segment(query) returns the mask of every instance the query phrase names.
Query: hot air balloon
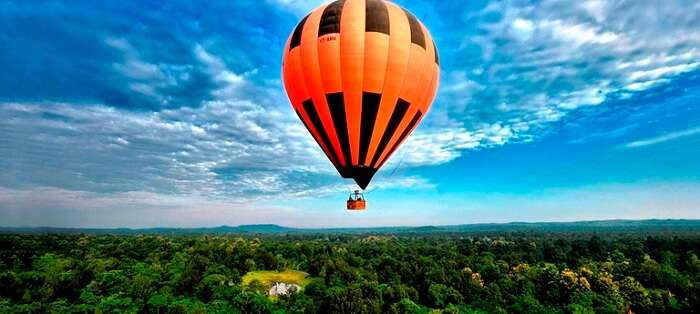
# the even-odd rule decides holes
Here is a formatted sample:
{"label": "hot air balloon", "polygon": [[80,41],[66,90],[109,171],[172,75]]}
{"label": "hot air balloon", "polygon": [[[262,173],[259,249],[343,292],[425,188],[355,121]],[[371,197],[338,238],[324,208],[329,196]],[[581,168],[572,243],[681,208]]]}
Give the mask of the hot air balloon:
{"label": "hot air balloon", "polygon": [[428,30],[413,14],[393,3],[381,0],[339,0],[317,8],[301,20],[289,37],[284,50],[282,73],[285,89],[295,112],[342,177],[353,179],[364,190],[375,174],[415,128],[425,115],[434,99],[439,79],[439,61],[436,47]]}

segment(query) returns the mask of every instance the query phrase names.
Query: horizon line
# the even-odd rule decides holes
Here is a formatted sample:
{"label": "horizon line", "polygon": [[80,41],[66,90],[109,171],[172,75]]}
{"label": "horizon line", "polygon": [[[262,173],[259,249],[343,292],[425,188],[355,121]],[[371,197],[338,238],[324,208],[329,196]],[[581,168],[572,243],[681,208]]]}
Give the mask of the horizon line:
{"label": "horizon line", "polygon": [[363,226],[350,227],[346,226],[306,227],[290,226],[273,223],[262,223],[234,225],[218,225],[190,227],[163,226],[141,227],[129,227],[125,226],[119,227],[76,227],[58,226],[36,225],[8,226],[0,226],[0,229],[75,229],[112,230],[124,229],[133,230],[166,229],[180,229],[184,230],[191,229],[212,229],[226,227],[234,228],[258,226],[275,226],[289,229],[312,230],[343,229],[366,229],[389,228],[396,228],[447,227],[466,226],[489,225],[535,224],[564,224],[587,223],[610,222],[634,222],[657,221],[671,221],[700,222],[700,219],[694,218],[657,218],[635,219],[622,219],[579,220],[545,221],[521,221],[499,222],[466,223],[458,224],[446,224],[442,225],[438,224],[418,225],[405,225]]}

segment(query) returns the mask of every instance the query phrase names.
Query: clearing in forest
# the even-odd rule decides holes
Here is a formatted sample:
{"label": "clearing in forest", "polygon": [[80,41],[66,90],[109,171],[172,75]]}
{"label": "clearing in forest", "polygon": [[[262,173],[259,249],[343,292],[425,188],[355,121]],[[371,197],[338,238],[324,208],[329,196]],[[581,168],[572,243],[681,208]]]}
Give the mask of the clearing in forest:
{"label": "clearing in forest", "polygon": [[305,272],[293,270],[286,270],[281,272],[277,271],[252,271],[245,274],[242,279],[243,284],[246,285],[250,284],[253,280],[257,280],[266,287],[269,287],[273,285],[277,282],[281,282],[289,284],[296,284],[302,287],[302,288],[311,281],[309,274]]}

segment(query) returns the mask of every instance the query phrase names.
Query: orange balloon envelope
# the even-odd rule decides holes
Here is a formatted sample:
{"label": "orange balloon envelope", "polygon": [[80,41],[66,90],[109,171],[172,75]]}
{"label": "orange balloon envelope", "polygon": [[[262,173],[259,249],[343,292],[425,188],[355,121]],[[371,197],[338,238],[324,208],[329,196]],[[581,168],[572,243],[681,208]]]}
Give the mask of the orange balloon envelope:
{"label": "orange balloon envelope", "polygon": [[364,190],[377,171],[415,128],[426,113],[434,99],[439,79],[439,62],[436,47],[428,31],[414,15],[393,3],[381,0],[340,0],[317,8],[301,20],[290,36],[284,49],[283,70],[284,85],[294,110],[343,178],[353,178]]}

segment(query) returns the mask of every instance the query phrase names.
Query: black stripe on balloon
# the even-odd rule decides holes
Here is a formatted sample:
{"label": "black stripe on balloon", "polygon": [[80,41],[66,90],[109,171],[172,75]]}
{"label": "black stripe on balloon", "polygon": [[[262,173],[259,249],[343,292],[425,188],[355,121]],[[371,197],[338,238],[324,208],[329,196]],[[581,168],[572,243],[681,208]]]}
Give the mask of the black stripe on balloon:
{"label": "black stripe on balloon", "polygon": [[334,165],[339,165],[337,156],[335,155],[335,151],[328,136],[327,132],[322,123],[320,119],[316,109],[311,99],[308,99],[302,103],[307,115],[311,121],[314,127],[317,131],[323,142],[329,151],[330,155],[329,157]]}
{"label": "black stripe on balloon", "polygon": [[372,136],[381,98],[383,94],[367,92],[363,92],[362,105],[361,122],[360,145],[359,165],[364,164]]}
{"label": "black stripe on balloon", "polygon": [[[294,110],[299,118],[302,122],[309,133],[312,134],[308,124],[307,123],[303,118],[301,114],[298,110],[294,109]],[[321,144],[319,143],[318,143],[319,145]]]}
{"label": "black stripe on balloon", "polygon": [[439,60],[438,51],[436,47],[436,45],[433,39],[432,43],[434,48],[434,52],[435,58],[434,60],[437,65],[441,64],[439,62]]}
{"label": "black stripe on balloon", "polygon": [[408,19],[411,32],[411,42],[417,44],[425,49],[426,47],[425,38],[420,23],[415,16],[411,13],[404,9],[403,9]]}
{"label": "black stripe on balloon", "polygon": [[340,142],[342,151],[346,161],[346,165],[350,166],[352,163],[347,125],[344,98],[342,91],[337,93],[330,93],[326,95],[327,101],[338,139]]}
{"label": "black stripe on balloon", "polygon": [[420,119],[422,115],[422,113],[418,110],[406,128],[402,133],[398,139],[394,144],[389,152],[386,156],[385,160],[381,163],[383,164],[394,152],[403,141],[408,135],[409,133]]}
{"label": "black stripe on balloon", "polygon": [[366,22],[365,24],[366,28],[365,32],[378,32],[390,35],[390,24],[388,10],[384,1],[380,0],[366,0]]}
{"label": "black stripe on balloon", "polygon": [[319,37],[327,34],[336,33],[340,33],[340,25],[343,7],[345,0],[338,0],[326,6],[322,14],[320,21],[318,33]]}
{"label": "black stripe on balloon", "polygon": [[309,14],[302,19],[296,27],[292,35],[289,50],[290,51],[301,44],[301,37],[302,33],[305,23],[309,16]]}
{"label": "black stripe on balloon", "polygon": [[397,102],[386,129],[381,139],[377,149],[370,165],[372,166],[376,164],[378,160],[383,153],[403,118],[410,104],[406,101],[399,98]]}

